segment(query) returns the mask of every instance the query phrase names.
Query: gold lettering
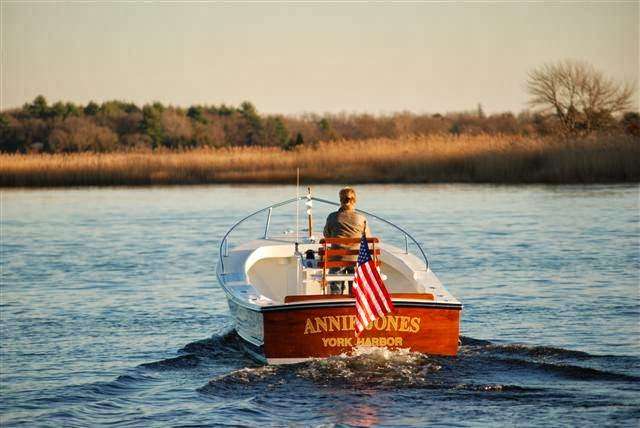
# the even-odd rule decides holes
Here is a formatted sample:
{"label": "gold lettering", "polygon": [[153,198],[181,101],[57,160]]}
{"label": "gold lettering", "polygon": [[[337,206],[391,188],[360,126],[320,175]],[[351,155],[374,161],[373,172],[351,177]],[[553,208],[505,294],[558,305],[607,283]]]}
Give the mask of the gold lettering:
{"label": "gold lettering", "polygon": [[355,330],[355,326],[356,316],[354,315],[350,315],[349,318],[349,326],[347,330]]}
{"label": "gold lettering", "polygon": [[348,329],[347,324],[347,320],[348,316],[347,315],[343,315],[338,317],[340,320],[341,328],[339,329],[343,330],[347,330]]}
{"label": "gold lettering", "polygon": [[409,331],[409,328],[410,318],[405,316],[401,316],[403,317],[400,317],[400,327],[399,331],[405,332]]}
{"label": "gold lettering", "polygon": [[323,318],[316,317],[315,320],[316,326],[316,330],[318,331],[322,331],[326,332],[327,330],[327,323],[325,319]]}
{"label": "gold lettering", "polygon": [[[322,332],[347,331],[355,329],[356,316],[352,315],[343,315],[339,316],[328,316],[311,318],[307,318],[305,322],[304,335],[313,334]],[[370,330],[374,329],[380,331],[393,331],[410,332],[415,333],[421,330],[421,317],[395,316],[387,316],[382,318],[377,319],[366,326],[366,330]],[[355,345],[361,345],[359,337]],[[346,341],[344,346],[352,346],[346,344]],[[387,342],[390,346],[392,342]]]}
{"label": "gold lettering", "polygon": [[418,317],[415,317],[411,318],[411,332],[416,333],[414,332],[418,332],[420,329],[420,323],[421,319]]}
{"label": "gold lettering", "polygon": [[388,338],[382,337],[380,337],[379,340],[379,346],[382,347],[387,346],[388,340]]}
{"label": "gold lettering", "polygon": [[387,325],[386,331],[390,331],[392,330],[397,331],[398,325],[398,316],[388,316]]}
{"label": "gold lettering", "polygon": [[335,329],[335,330],[339,331],[341,330],[340,325],[340,319],[337,317],[328,317],[329,319],[329,331],[334,331],[334,327]]}
{"label": "gold lettering", "polygon": [[396,337],[395,346],[402,346],[403,344],[403,338],[401,337]]}
{"label": "gold lettering", "polygon": [[[322,339],[322,343],[324,347],[353,347],[352,337],[340,337],[336,338],[330,337],[325,337],[320,339]],[[364,339],[358,337],[357,341],[357,345],[365,345]]]}
{"label": "gold lettering", "polygon": [[365,330],[371,330],[373,327],[374,323],[370,322],[365,328],[367,329]]}
{"label": "gold lettering", "polygon": [[369,338],[365,338],[364,342],[364,346],[371,346],[371,339]]}
{"label": "gold lettering", "polygon": [[371,342],[372,346],[377,346],[375,347],[379,346],[379,338],[375,337],[371,339]]}
{"label": "gold lettering", "polygon": [[316,333],[319,332],[315,330],[313,326],[313,324],[309,318],[307,318],[304,332],[305,335],[311,333]]}

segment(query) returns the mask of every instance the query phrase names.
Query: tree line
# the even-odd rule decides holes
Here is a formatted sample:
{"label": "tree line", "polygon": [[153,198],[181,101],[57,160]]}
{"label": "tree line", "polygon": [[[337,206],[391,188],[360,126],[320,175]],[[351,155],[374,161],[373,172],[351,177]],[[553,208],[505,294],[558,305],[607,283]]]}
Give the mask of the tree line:
{"label": "tree line", "polygon": [[419,114],[404,112],[386,115],[348,114],[260,115],[252,102],[243,102],[240,106],[216,105],[195,105],[185,108],[164,105],[158,102],[141,106],[125,101],[90,102],[84,105],[60,101],[50,104],[42,94],[22,107],[0,112],[0,152],[23,152],[40,151],[54,153],[82,152],[145,151],[162,149],[177,150],[204,147],[273,146],[288,150],[304,145],[313,145],[320,141],[355,140],[374,138],[396,138],[409,135],[450,134],[490,134],[556,136],[563,137],[596,133],[640,135],[640,114],[630,110],[633,87],[616,83],[585,63],[566,61],[541,67],[529,73],[527,85],[531,98],[530,103],[537,111],[524,111],[516,115],[510,112],[486,115],[481,105],[471,111],[442,114]]}

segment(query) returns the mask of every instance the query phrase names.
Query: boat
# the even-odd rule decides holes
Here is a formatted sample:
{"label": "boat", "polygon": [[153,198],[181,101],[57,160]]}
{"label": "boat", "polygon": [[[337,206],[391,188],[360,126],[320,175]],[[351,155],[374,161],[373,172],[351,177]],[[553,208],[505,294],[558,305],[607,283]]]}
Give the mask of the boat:
{"label": "boat", "polygon": [[[226,296],[234,326],[247,354],[260,362],[270,364],[286,364],[343,354],[349,355],[361,348],[405,349],[431,355],[454,356],[458,349],[462,304],[448,292],[430,268],[429,261],[420,244],[406,231],[390,221],[366,211],[359,210],[370,222],[374,220],[391,230],[390,238],[379,236],[367,237],[370,249],[395,307],[393,312],[373,322],[357,338],[355,334],[355,302],[349,282],[354,274],[335,273],[336,254],[358,254],[349,249],[361,240],[321,239],[313,235],[312,207],[317,203],[332,207],[340,204],[313,196],[308,194],[273,204],[249,214],[231,227],[220,242],[217,278]],[[271,235],[272,214],[290,204],[299,205],[302,200],[307,207],[308,223],[303,237],[289,229],[280,234]],[[252,235],[245,232],[231,244],[231,238],[241,227],[265,214],[264,228]],[[329,284],[340,284],[341,294],[331,294]]]}

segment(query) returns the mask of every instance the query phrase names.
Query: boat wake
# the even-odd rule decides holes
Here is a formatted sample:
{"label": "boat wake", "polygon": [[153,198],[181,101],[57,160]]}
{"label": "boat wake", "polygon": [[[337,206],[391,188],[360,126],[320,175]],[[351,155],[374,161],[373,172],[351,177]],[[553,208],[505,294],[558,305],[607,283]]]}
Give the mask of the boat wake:
{"label": "boat wake", "polygon": [[[261,365],[248,358],[242,348],[240,339],[234,330],[227,329],[209,338],[189,343],[179,350],[177,356],[143,364],[128,370],[113,380],[66,386],[45,391],[38,401],[46,404],[50,410],[49,417],[84,418],[87,410],[105,414],[112,411],[114,421],[121,417],[123,402],[134,400],[178,382],[187,382],[204,400],[213,402],[219,411],[232,417],[240,412],[258,415],[266,421],[281,417],[293,406],[303,413],[312,415],[320,408],[322,414],[339,414],[343,417],[353,416],[353,425],[360,425],[363,417],[371,417],[370,425],[376,425],[388,400],[403,400],[403,412],[410,414],[408,425],[417,417],[424,417],[425,403],[438,403],[441,414],[468,408],[472,414],[478,406],[500,407],[507,401],[510,405],[537,408],[552,400],[565,413],[579,407],[586,419],[608,408],[612,419],[619,425],[640,419],[640,409],[637,398],[640,393],[640,358],[632,356],[598,355],[568,349],[520,344],[502,344],[463,336],[457,357],[436,357],[408,351],[377,348],[356,348],[352,355],[342,355],[290,365]],[[340,408],[334,409],[335,397],[340,397]]]}
{"label": "boat wake", "polygon": [[457,357],[437,357],[401,350],[392,350],[377,348],[356,348],[352,355],[342,355],[290,365],[274,366],[261,365],[248,359],[242,350],[239,338],[232,329],[211,338],[190,343],[180,350],[181,356],[142,365],[145,369],[158,371],[173,370],[187,370],[205,365],[218,365],[225,360],[232,367],[230,371],[216,376],[198,389],[202,394],[217,396],[257,396],[261,391],[288,390],[297,386],[302,390],[317,389],[328,391],[339,389],[366,391],[392,389],[426,389],[452,391],[507,392],[548,392],[560,383],[617,382],[623,384],[626,390],[640,391],[640,357],[597,355],[559,348],[518,344],[498,344],[488,341],[464,337]]}
{"label": "boat wake", "polygon": [[180,355],[176,357],[169,358],[154,362],[141,364],[139,367],[159,371],[163,371],[189,369],[213,363],[218,364],[226,362],[246,362],[247,358],[244,353],[241,346],[239,337],[234,329],[226,328],[219,334],[213,335],[211,338],[199,340],[188,344],[178,351]]}

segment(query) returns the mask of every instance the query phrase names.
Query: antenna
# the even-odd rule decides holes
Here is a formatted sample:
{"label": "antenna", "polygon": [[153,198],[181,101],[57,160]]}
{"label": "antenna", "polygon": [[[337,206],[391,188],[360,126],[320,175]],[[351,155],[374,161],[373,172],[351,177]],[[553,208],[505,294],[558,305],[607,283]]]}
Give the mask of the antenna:
{"label": "antenna", "polygon": [[300,284],[300,270],[301,268],[300,263],[298,260],[298,256],[300,255],[299,248],[299,198],[300,200],[299,191],[299,167],[297,167],[296,178],[296,240],[295,244],[294,257],[296,260],[296,295]]}
{"label": "antenna", "polygon": [[297,168],[296,181],[296,250],[299,240],[299,197],[300,199],[299,192],[299,167]]}
{"label": "antenna", "polygon": [[308,186],[307,201],[305,204],[307,208],[306,213],[307,213],[308,221],[308,235],[311,240],[313,237],[313,230],[312,209],[313,204],[312,199],[311,188],[309,187]]}

